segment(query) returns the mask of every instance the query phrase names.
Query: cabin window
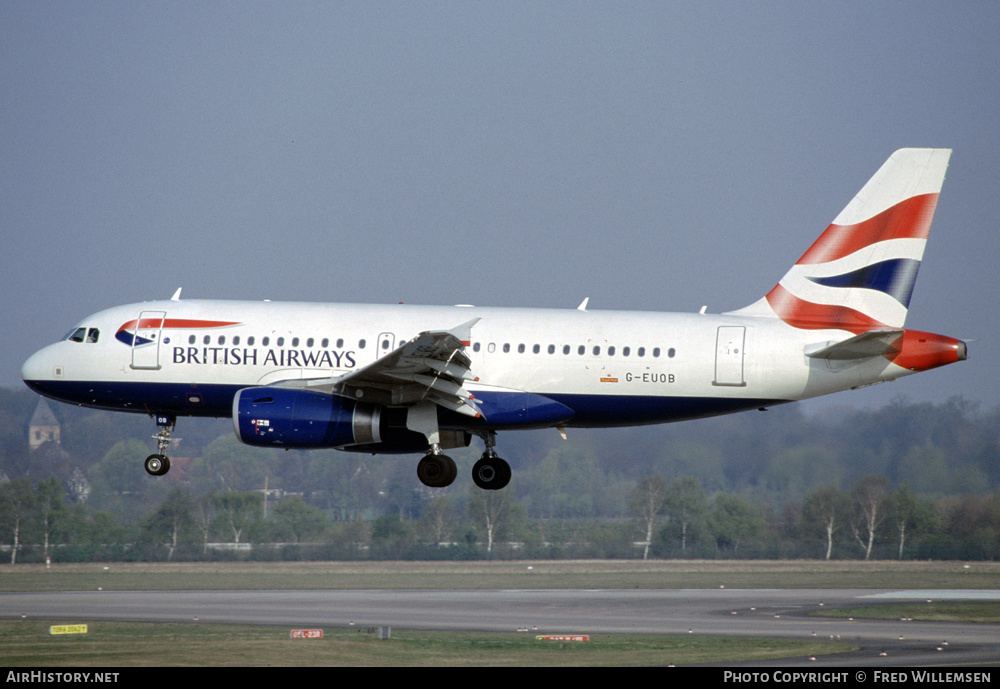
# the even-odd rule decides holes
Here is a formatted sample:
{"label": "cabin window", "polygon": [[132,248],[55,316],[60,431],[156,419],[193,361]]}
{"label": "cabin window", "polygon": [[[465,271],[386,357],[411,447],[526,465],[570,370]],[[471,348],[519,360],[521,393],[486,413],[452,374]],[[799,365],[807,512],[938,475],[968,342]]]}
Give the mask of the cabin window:
{"label": "cabin window", "polygon": [[519,353],[523,354],[525,351],[525,346],[523,343],[518,345],[518,353]]}
{"label": "cabin window", "polygon": [[669,358],[673,358],[675,356],[676,352],[674,348],[669,348],[667,353]]}
{"label": "cabin window", "polygon": [[614,356],[616,350],[614,346],[609,346],[607,352],[609,357],[610,356]]}
{"label": "cabin window", "polygon": [[189,344],[193,344],[192,345],[196,343],[196,337],[194,334],[190,335],[188,340]]}
{"label": "cabin window", "polygon": [[307,338],[306,345],[308,348],[312,348],[314,345],[314,338],[309,337],[311,338]]}
{"label": "cabin window", "polygon": [[251,336],[250,335],[247,342],[248,346],[253,346],[255,342],[255,337]]}
{"label": "cabin window", "polygon": [[555,345],[551,344],[548,347],[548,353],[551,355],[555,353]]}
{"label": "cabin window", "polygon": [[295,336],[292,340],[292,347],[298,347],[299,345],[299,338]]}
{"label": "cabin window", "polygon": [[586,350],[584,345],[580,345],[578,348],[578,354],[582,356],[583,355],[584,355]]}
{"label": "cabin window", "polygon": [[505,342],[502,348],[502,349],[504,353],[509,353],[510,351],[510,344]]}
{"label": "cabin window", "polygon": [[321,346],[325,349],[328,348],[329,344],[329,339],[327,338],[323,338],[321,342]]}
{"label": "cabin window", "polygon": [[218,340],[218,344],[220,345],[224,345],[226,341],[226,340],[225,336],[219,336]]}
{"label": "cabin window", "polygon": [[473,351],[478,353],[479,352],[481,348],[481,344],[479,342],[475,342],[473,345]]}
{"label": "cabin window", "polygon": [[238,346],[239,345],[241,340],[240,336],[234,336],[233,340],[233,344],[234,346]]}
{"label": "cabin window", "polygon": [[366,341],[365,339],[361,339],[360,341],[359,339],[359,349],[364,349],[366,345]]}
{"label": "cabin window", "polygon": [[336,342],[336,346],[338,349],[343,348],[344,344],[344,340],[340,337]]}
{"label": "cabin window", "polygon": [[645,356],[645,348],[643,347],[639,347],[637,351],[637,356],[641,357]]}
{"label": "cabin window", "polygon": [[653,349],[653,357],[658,358],[660,355],[660,347],[659,349],[658,347]]}
{"label": "cabin window", "polygon": [[264,337],[262,340],[262,345],[266,347],[269,346],[270,341],[269,338],[270,337]]}
{"label": "cabin window", "polygon": [[567,356],[570,352],[570,345],[564,345],[563,350],[563,354]]}
{"label": "cabin window", "polygon": [[284,338],[282,337],[278,337],[276,341],[276,345],[279,347],[283,347],[284,345]]}
{"label": "cabin window", "polygon": [[631,351],[630,347],[625,346],[627,347],[623,347],[622,354],[623,356],[627,357],[629,356]]}

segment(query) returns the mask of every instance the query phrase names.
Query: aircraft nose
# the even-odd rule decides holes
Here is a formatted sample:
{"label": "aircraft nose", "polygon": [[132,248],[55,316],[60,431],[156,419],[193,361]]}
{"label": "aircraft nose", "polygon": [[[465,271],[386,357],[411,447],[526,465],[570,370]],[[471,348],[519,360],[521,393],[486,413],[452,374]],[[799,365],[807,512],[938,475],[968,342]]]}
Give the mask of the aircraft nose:
{"label": "aircraft nose", "polygon": [[58,374],[59,367],[53,364],[51,354],[50,348],[44,348],[30,356],[22,365],[21,373],[23,381],[34,390],[35,386],[31,383],[53,380]]}

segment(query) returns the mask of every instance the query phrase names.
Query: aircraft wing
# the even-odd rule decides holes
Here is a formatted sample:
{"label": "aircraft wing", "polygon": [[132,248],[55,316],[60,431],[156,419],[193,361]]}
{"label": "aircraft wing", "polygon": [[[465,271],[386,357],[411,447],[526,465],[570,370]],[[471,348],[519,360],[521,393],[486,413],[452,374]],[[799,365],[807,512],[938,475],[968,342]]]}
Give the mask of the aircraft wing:
{"label": "aircraft wing", "polygon": [[450,330],[423,332],[372,363],[361,368],[338,377],[301,381],[307,389],[326,391],[385,406],[409,406],[424,401],[431,401],[445,408],[473,417],[481,416],[481,410],[473,396],[463,387],[466,381],[476,379],[471,372],[471,360],[464,350],[471,337],[471,328],[479,321],[478,317]]}
{"label": "aircraft wing", "polygon": [[881,355],[892,352],[899,352],[898,342],[904,333],[903,329],[886,328],[871,330],[840,342],[818,345],[814,348],[807,348],[806,357],[830,360],[847,360],[867,358]]}

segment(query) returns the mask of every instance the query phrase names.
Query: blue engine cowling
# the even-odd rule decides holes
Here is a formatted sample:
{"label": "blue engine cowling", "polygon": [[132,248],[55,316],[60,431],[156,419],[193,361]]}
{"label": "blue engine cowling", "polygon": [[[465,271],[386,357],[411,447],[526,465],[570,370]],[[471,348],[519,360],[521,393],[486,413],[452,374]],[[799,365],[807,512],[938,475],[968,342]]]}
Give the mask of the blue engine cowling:
{"label": "blue engine cowling", "polygon": [[382,440],[379,430],[381,410],[377,407],[357,402],[348,398],[310,391],[270,387],[240,389],[233,400],[233,416],[236,433],[241,441],[250,445],[298,448],[334,448],[355,445],[379,444]]}
{"label": "blue engine cowling", "polygon": [[[406,428],[407,409],[403,408],[385,408],[359,402],[349,398],[305,390],[270,387],[240,389],[233,400],[233,419],[237,437],[246,444],[261,446],[306,449],[329,448],[376,453],[416,453],[426,451],[429,445],[424,435]],[[440,430],[440,448],[445,449],[469,446],[471,436],[467,431]]]}

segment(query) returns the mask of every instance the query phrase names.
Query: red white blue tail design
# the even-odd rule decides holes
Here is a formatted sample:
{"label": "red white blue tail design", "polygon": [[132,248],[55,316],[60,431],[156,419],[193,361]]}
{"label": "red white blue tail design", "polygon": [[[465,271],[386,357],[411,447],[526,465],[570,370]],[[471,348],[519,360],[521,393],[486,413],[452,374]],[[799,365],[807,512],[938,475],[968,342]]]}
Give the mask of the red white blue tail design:
{"label": "red white blue tail design", "polygon": [[911,295],[951,152],[947,149],[902,149],[895,152],[784,277],[761,301],[736,313],[743,315],[774,315],[796,328],[809,330],[838,329],[858,334],[880,327],[901,328],[904,323]]}

